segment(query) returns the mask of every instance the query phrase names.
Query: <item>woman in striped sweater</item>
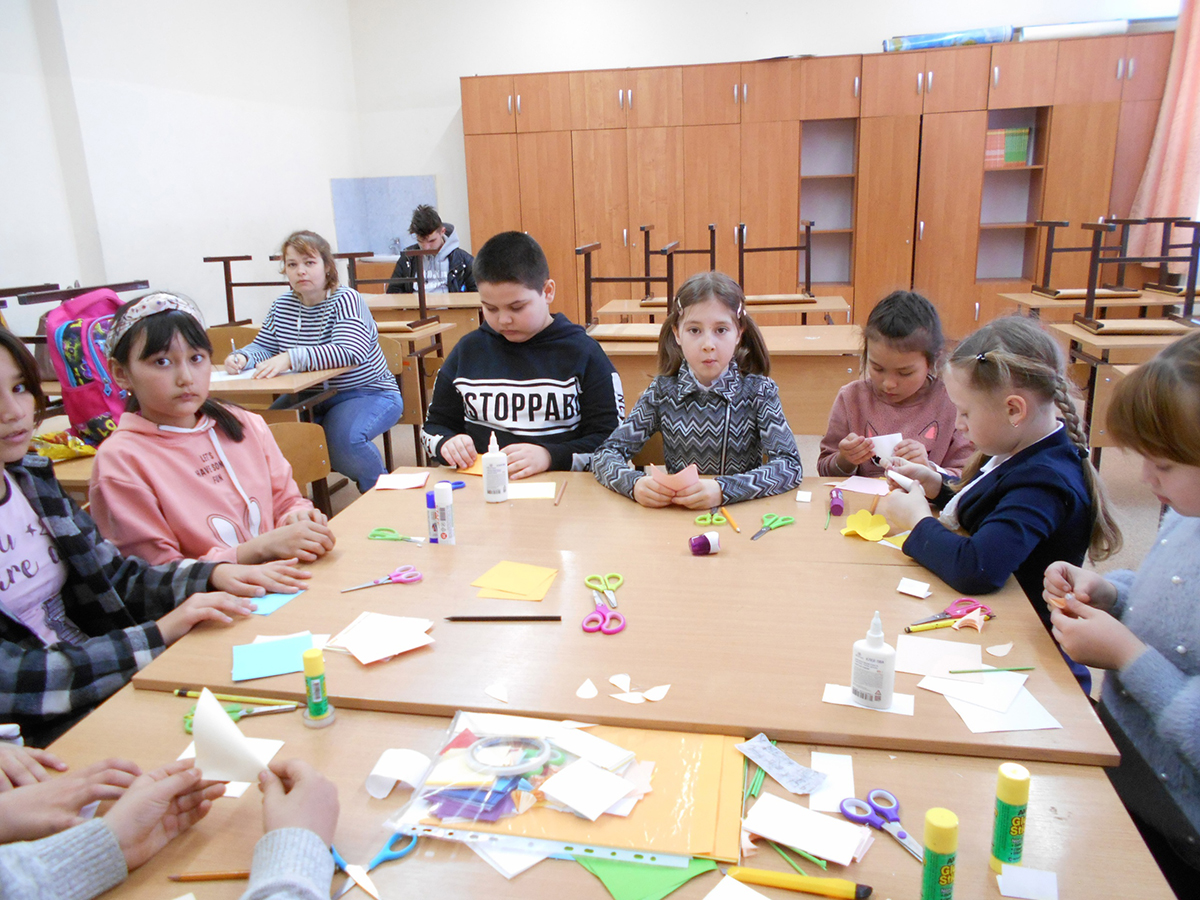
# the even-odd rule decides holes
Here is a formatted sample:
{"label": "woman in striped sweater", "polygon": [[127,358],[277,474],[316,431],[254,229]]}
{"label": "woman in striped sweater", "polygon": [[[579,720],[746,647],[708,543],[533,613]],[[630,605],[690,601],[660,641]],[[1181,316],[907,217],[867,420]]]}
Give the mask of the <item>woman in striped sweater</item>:
{"label": "woman in striped sweater", "polygon": [[[357,291],[340,286],[336,264],[327,240],[310,231],[298,231],[289,236],[282,245],[283,271],[292,289],[274,301],[255,340],[247,347],[233,351],[225,360],[226,371],[236,373],[253,364],[256,378],[269,378],[290,371],[305,371],[348,366],[352,369],[327,381],[338,393],[314,407],[313,419],[324,427],[333,469],[356,481],[360,493],[369,490],[386,469],[372,439],[397,424],[404,407],[401,395],[379,346],[376,325]],[[272,408],[290,405],[298,399],[292,394],[278,399]]]}

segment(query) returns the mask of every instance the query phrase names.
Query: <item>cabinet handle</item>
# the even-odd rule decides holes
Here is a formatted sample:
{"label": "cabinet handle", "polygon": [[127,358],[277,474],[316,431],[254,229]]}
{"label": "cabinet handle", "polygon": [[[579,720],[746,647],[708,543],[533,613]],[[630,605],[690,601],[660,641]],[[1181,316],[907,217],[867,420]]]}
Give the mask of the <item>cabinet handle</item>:
{"label": "cabinet handle", "polygon": [[925,221],[921,220],[918,226],[918,241],[923,240],[924,222]]}
{"label": "cabinet handle", "polygon": [[1124,66],[1125,62],[1124,58],[1119,58],[1117,63],[1116,74],[1116,80],[1121,80],[1124,76]]}
{"label": "cabinet handle", "polygon": [[975,306],[975,321],[977,322],[979,321],[980,307],[980,303],[976,301]]}
{"label": "cabinet handle", "polygon": [[917,94],[921,94],[923,92],[923,88],[924,72],[917,72],[917,85],[916,90]]}
{"label": "cabinet handle", "polygon": [[521,113],[521,95],[517,93],[516,100],[516,104],[517,114],[520,115]]}
{"label": "cabinet handle", "polygon": [[736,104],[738,103],[739,91],[739,86],[736,82],[733,86],[733,90],[734,102]]}
{"label": "cabinet handle", "polygon": [[511,116],[513,112],[513,105],[512,101],[513,99],[512,95],[508,95],[508,114]]}
{"label": "cabinet handle", "polygon": [[930,93],[932,92],[934,72],[932,71],[927,72],[926,85],[926,93]]}
{"label": "cabinet handle", "polygon": [[618,92],[619,96],[619,105],[622,110],[624,109],[624,90],[620,89]]}
{"label": "cabinet handle", "polygon": [[1136,59],[1133,57],[1129,57],[1126,75],[1127,80],[1131,80],[1134,78],[1134,74]]}
{"label": "cabinet handle", "polygon": [[632,88],[627,90],[627,106],[628,110],[632,110],[633,106],[633,92]]}
{"label": "cabinet handle", "polygon": [[742,100],[743,104],[748,103],[748,84],[743,82],[742,89]]}
{"label": "cabinet handle", "polygon": [[860,88],[860,76],[855,76],[854,78],[853,95],[855,98],[859,98]]}
{"label": "cabinet handle", "polygon": [[993,86],[998,88],[1000,76],[1000,66],[993,66]]}
{"label": "cabinet handle", "polygon": [[623,238],[624,246],[628,247],[628,230],[626,227],[623,231]]}

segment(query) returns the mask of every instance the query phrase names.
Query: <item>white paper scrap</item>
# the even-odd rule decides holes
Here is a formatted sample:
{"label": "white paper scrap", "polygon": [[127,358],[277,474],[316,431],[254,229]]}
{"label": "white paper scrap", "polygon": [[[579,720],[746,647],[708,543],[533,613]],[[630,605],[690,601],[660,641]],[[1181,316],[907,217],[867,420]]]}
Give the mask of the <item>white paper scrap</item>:
{"label": "white paper scrap", "polygon": [[665,698],[671,686],[670,684],[656,686],[641,692],[645,699],[653,702],[657,702]]}
{"label": "white paper scrap", "polygon": [[564,729],[550,737],[550,742],[559,748],[609,771],[614,771],[635,758],[635,752],[598,737],[588,732],[575,729]]}
{"label": "white paper scrap", "polygon": [[610,696],[621,701],[632,704],[639,704],[647,701],[645,697],[641,692],[621,692],[623,693],[611,694]]}
{"label": "white paper scrap", "polygon": [[893,434],[871,436],[874,451],[873,455],[880,459],[889,458],[895,456],[895,449],[898,444],[904,440],[902,433],[891,433]]}
{"label": "white paper scrap", "polygon": [[331,638],[330,634],[312,634],[309,632],[305,631],[286,635],[258,635],[253,639],[251,643],[261,643],[284,639],[309,634],[312,639],[312,645],[314,649],[324,649]]}
{"label": "white paper scrap", "polygon": [[743,820],[743,827],[752,833],[785,845],[798,848],[817,857],[846,866],[852,862],[870,831],[866,826],[856,825],[842,818],[837,818],[813,811],[774,795],[763,793]]}
{"label": "white paper scrap", "polygon": [[630,781],[598,767],[584,759],[578,759],[557,772],[542,784],[541,789],[547,798],[570,808],[594,822],[609,808],[636,788]]}
{"label": "white paper scrap", "polygon": [[205,688],[198,699],[193,720],[193,730],[196,764],[207,780],[226,781],[257,782],[259,772],[266,767],[284,741],[247,739],[209,690]]}
{"label": "white paper scrap", "polygon": [[594,699],[598,694],[598,689],[589,677],[581,685],[576,692],[576,696],[582,699]]}
{"label": "white paper scrap", "polygon": [[503,849],[492,847],[485,847],[477,842],[467,842],[468,846],[497,871],[507,879],[511,879],[544,859],[549,858],[547,854],[517,850]]}
{"label": "white paper scrap", "polygon": [[1061,728],[1061,724],[1040,704],[1026,688],[1022,687],[1013,703],[1005,713],[999,713],[971,703],[949,697],[945,698],[962,719],[972,733],[986,733],[1007,731],[1038,730]]}
{"label": "white paper scrap", "polygon": [[985,648],[987,653],[996,657],[1003,657],[1007,656],[1014,646],[1014,642],[1010,641],[1004,644],[990,646]]}
{"label": "white paper scrap", "polygon": [[629,692],[631,688],[631,677],[627,674],[615,674],[608,679],[610,683],[617,687],[621,692]]}
{"label": "white paper scrap", "polygon": [[945,674],[951,668],[980,668],[983,663],[979,645],[959,641],[925,637],[907,634],[899,634],[896,643],[896,671],[920,675]]}
{"label": "white paper scrap", "polygon": [[981,677],[978,683],[961,680],[961,676],[940,677],[936,676],[927,676],[918,683],[917,687],[961,700],[1001,713],[1006,712],[1010,707],[1027,680],[1025,673],[1013,672],[997,672]]}
{"label": "white paper scrap", "polygon": [[796,502],[803,502],[807,503],[812,501],[812,491],[797,490]]}
{"label": "white paper scrap", "polygon": [[761,733],[748,741],[735,745],[736,749],[756,764],[792,794],[807,794],[821,787],[826,779],[821,773],[797,763],[779,748],[771,744],[765,734]]}
{"label": "white paper scrap", "polygon": [[849,686],[826,684],[822,700],[828,703],[853,707],[878,712],[891,713],[912,716],[914,712],[915,696],[899,693],[893,693],[893,701],[892,706],[884,710],[878,710],[863,705],[854,700]]}
{"label": "white paper scrap", "polygon": [[825,784],[809,795],[809,810],[839,813],[841,800],[856,796],[853,771],[853,758],[849,755],[812,751],[810,765],[813,770],[823,773],[826,777]]}
{"label": "white paper scrap", "polygon": [[335,641],[348,650],[364,665],[385,660],[405,652],[433,643],[434,639],[425,633],[432,624],[429,619],[394,616],[369,612],[367,617],[351,628],[343,631]]}
{"label": "white paper scrap", "polygon": [[898,592],[922,599],[929,597],[932,593],[929,584],[905,577],[902,577],[897,588]]}
{"label": "white paper scrap", "polygon": [[430,766],[430,759],[417,751],[403,748],[392,748],[384,751],[366,779],[366,791],[376,799],[385,799],[398,782],[411,787],[416,787]]}
{"label": "white paper scrap", "polygon": [[485,687],[484,691],[491,697],[501,702],[508,703],[509,699],[506,686],[500,683],[496,683]]}
{"label": "white paper scrap", "polygon": [[507,489],[508,500],[543,499],[553,500],[556,492],[556,482],[510,482]]}
{"label": "white paper scrap", "polygon": [[726,875],[718,883],[702,900],[756,900],[754,899],[765,900],[766,896],[743,883],[731,877]]}
{"label": "white paper scrap", "polygon": [[996,876],[1000,892],[1003,896],[1028,900],[1058,900],[1057,876],[1054,872],[1032,869],[1021,866],[1002,864],[1002,873]]}
{"label": "white paper scrap", "polygon": [[388,473],[379,476],[375,485],[376,490],[403,490],[424,487],[429,476],[428,472],[422,473]]}

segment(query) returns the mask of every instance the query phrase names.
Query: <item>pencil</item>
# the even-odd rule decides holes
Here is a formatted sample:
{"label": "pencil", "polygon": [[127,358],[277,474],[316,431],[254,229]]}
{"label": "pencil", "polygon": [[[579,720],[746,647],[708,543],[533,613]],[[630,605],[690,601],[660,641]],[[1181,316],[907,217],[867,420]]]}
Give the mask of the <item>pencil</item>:
{"label": "pencil", "polygon": [[445,621],[456,622],[561,622],[562,616],[540,615],[480,615],[478,616],[453,616],[445,617]]}
{"label": "pencil", "polygon": [[1032,666],[1018,666],[1016,667],[985,668],[954,670],[949,670],[949,674],[985,674],[993,672],[1010,672],[1031,671],[1036,669]]}
{"label": "pencil", "polygon": [[167,875],[169,880],[175,882],[192,882],[226,880],[244,880],[249,878],[250,874],[249,870],[231,870],[229,871],[199,872]]}
{"label": "pencil", "polygon": [[[220,701],[238,703],[245,703],[257,705],[289,705],[295,702],[276,698],[266,698],[214,693],[214,697]],[[178,697],[199,698],[201,693],[197,691],[193,691],[180,688],[173,691],[174,695]]]}
{"label": "pencil", "polygon": [[558,490],[554,501],[554,505],[558,506],[562,498],[564,493],[567,486],[567,482],[565,478]]}
{"label": "pencil", "polygon": [[720,508],[720,513],[725,516],[729,523],[734,529],[736,533],[740,533],[740,528],[727,509],[723,505]]}
{"label": "pencil", "polygon": [[869,510],[869,514],[874,515],[875,514],[877,505],[879,499],[879,495],[873,495],[870,505]]}

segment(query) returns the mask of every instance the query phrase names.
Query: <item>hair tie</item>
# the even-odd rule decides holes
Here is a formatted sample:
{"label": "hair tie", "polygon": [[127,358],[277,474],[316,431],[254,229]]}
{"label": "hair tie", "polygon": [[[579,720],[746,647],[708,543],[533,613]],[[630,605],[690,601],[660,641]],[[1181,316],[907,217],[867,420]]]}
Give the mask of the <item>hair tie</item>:
{"label": "hair tie", "polygon": [[988,360],[987,353],[980,353],[976,355],[976,360],[981,363],[985,363],[989,361]]}
{"label": "hair tie", "polygon": [[745,313],[745,307],[743,302],[739,301],[739,305],[737,311],[737,318],[740,319],[744,317]]}
{"label": "hair tie", "polygon": [[141,320],[155,314],[171,310],[182,311],[197,320],[203,330],[206,326],[202,312],[192,300],[184,296],[158,291],[143,296],[126,309],[119,321],[115,322],[108,332],[106,343],[110,356],[125,335]]}
{"label": "hair tie", "polygon": [[1090,452],[1087,447],[1082,446],[1078,446],[1077,451],[1082,462],[1088,462],[1090,457]]}

